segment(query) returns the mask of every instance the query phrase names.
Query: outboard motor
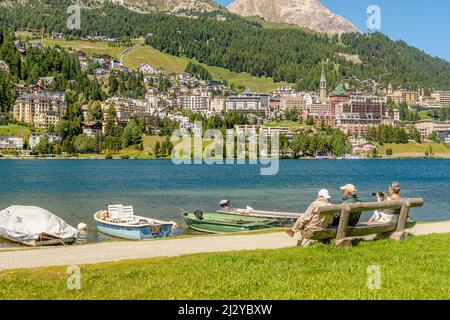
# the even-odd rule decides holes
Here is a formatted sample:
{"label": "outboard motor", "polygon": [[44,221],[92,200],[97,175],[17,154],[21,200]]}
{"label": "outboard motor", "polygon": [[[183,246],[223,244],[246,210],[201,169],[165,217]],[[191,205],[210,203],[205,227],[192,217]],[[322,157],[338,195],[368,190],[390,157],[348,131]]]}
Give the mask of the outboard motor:
{"label": "outboard motor", "polygon": [[231,206],[231,202],[228,200],[223,200],[219,202],[220,207],[223,209],[229,209]]}
{"label": "outboard motor", "polygon": [[203,211],[199,209],[196,209],[194,213],[196,218],[199,220],[203,220]]}

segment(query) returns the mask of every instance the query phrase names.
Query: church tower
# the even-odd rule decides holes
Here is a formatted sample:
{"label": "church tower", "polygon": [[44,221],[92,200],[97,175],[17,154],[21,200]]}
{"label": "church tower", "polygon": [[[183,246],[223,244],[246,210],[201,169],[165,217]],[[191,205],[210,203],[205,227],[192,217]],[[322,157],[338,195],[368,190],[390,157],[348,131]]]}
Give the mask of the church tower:
{"label": "church tower", "polygon": [[320,83],[320,101],[323,103],[325,103],[327,99],[327,82],[324,69],[324,65],[322,62],[322,73]]}

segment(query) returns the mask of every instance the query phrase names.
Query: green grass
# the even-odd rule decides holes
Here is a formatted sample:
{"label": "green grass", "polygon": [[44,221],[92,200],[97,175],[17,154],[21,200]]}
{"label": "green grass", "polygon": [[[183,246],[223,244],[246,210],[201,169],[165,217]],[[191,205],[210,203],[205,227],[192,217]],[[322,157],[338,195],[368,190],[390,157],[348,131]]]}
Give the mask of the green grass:
{"label": "green grass", "polygon": [[430,142],[420,143],[414,142],[410,142],[406,144],[386,144],[377,147],[379,154],[384,155],[386,154],[386,150],[390,147],[393,151],[393,157],[397,154],[420,154],[425,155],[425,151],[429,151],[430,145],[434,154],[446,154],[446,155],[450,154],[450,148],[440,143]]}
{"label": "green grass", "polygon": [[[450,234],[443,234],[415,237],[405,242],[395,242],[388,240],[373,242],[363,242],[351,249],[341,249],[331,245],[319,245],[308,248],[293,248],[278,250],[264,250],[241,252],[200,254],[169,258],[159,258],[108,263],[81,267],[81,290],[69,291],[66,286],[67,276],[67,267],[40,268],[31,270],[16,270],[0,272],[0,299],[446,299],[450,298],[448,283],[450,275],[449,262]],[[381,289],[372,291],[367,287],[368,277],[367,268],[373,265],[379,266],[381,271]]]}
{"label": "green grass", "polygon": [[[142,46],[136,48],[127,54],[124,58],[125,65],[135,69],[145,62],[155,67],[164,67],[168,74],[173,73],[181,73],[185,71],[187,64],[191,61],[196,62],[195,60],[184,57],[177,57],[159,51],[149,46]],[[285,82],[274,83],[272,78],[256,78],[247,73],[236,73],[223,68],[202,64],[212,75],[215,80],[225,80],[236,85],[244,86],[248,90],[259,92],[269,92],[280,86],[293,85]],[[85,52],[89,55],[96,55],[107,54],[115,59],[119,59],[120,57],[128,48],[113,48],[109,47],[107,42],[81,41],[69,41],[58,39],[44,39],[45,45],[50,46],[58,45],[64,48],[75,50],[80,50]],[[134,44],[142,43],[142,40],[135,40]]]}
{"label": "green grass", "polygon": [[58,39],[44,39],[44,44],[47,46],[54,46],[58,45],[64,48],[72,50],[82,51],[86,53],[90,56],[106,54],[117,60],[119,59],[122,53],[128,49],[127,47],[109,47],[107,42],[87,41],[83,41],[79,40],[69,41]]}
{"label": "green grass", "polygon": [[287,127],[293,132],[306,129],[314,129],[314,126],[310,126],[305,124],[302,124],[298,122],[288,121],[273,121],[265,125],[265,126],[270,127]]}
{"label": "green grass", "polygon": [[[168,73],[181,73],[185,71],[187,64],[191,61],[196,62],[195,60],[184,57],[177,57],[159,51],[149,46],[143,46],[137,48],[128,54],[124,59],[126,65],[132,68],[136,68],[143,63],[147,63],[155,67],[161,66],[165,68]],[[236,73],[223,68],[202,64],[211,74],[215,80],[226,80],[230,83],[243,86],[247,89],[257,92],[268,92],[280,86],[293,85],[285,82],[274,83],[272,78],[257,78],[253,77],[248,73]]]}
{"label": "green grass", "polygon": [[29,137],[31,134],[31,129],[28,127],[20,125],[8,125],[6,126],[0,126],[0,136],[18,136]]}

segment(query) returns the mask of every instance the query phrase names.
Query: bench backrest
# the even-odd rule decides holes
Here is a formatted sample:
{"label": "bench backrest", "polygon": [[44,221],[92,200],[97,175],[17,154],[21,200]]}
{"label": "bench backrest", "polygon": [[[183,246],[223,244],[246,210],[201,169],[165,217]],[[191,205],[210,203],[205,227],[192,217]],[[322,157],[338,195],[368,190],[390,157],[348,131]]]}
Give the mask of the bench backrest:
{"label": "bench backrest", "polygon": [[326,206],[319,208],[319,212],[324,215],[333,215],[337,213],[342,213],[343,209],[348,208],[352,212],[365,212],[378,210],[393,209],[401,209],[405,203],[409,208],[422,207],[424,203],[424,198],[407,198],[399,200],[392,201],[374,202],[346,203],[334,205]]}
{"label": "bench backrest", "polygon": [[422,207],[424,203],[424,198],[416,198],[406,199],[408,198],[399,200],[379,202],[370,202],[348,203],[326,206],[319,208],[320,214],[327,216],[327,219],[338,213],[340,216],[339,225],[336,234],[337,243],[344,242],[346,238],[350,213],[355,212],[363,212],[379,210],[394,209],[401,209],[395,232],[400,234],[405,232],[410,208],[417,207]]}

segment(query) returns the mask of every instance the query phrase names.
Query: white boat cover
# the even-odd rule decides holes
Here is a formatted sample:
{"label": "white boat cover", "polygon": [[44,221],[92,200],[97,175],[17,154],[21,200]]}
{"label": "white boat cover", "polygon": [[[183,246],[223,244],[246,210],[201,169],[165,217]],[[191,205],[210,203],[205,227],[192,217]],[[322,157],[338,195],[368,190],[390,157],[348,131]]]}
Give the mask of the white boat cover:
{"label": "white boat cover", "polygon": [[40,234],[45,233],[59,239],[63,239],[78,238],[79,231],[66,223],[65,221],[48,211],[39,207],[29,206],[12,206],[1,211],[0,212],[0,236],[10,240],[22,243],[38,240]]}

